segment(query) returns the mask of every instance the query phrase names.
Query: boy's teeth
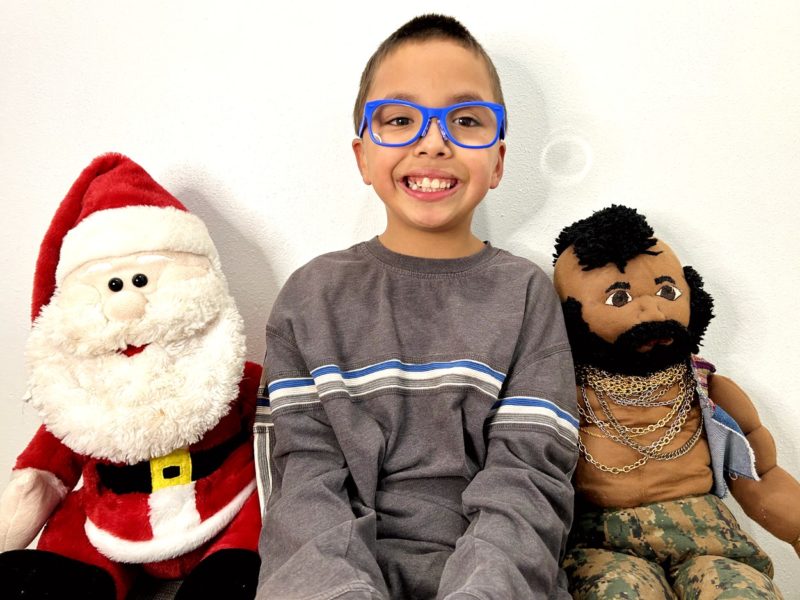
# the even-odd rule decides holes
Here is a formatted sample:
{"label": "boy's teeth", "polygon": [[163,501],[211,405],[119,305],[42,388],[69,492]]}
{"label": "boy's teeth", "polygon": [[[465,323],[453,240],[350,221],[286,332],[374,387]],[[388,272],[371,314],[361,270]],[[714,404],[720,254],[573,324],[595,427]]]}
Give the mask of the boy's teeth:
{"label": "boy's teeth", "polygon": [[454,184],[451,180],[424,177],[421,179],[416,179],[408,178],[408,185],[411,190],[418,191],[429,192],[448,189]]}

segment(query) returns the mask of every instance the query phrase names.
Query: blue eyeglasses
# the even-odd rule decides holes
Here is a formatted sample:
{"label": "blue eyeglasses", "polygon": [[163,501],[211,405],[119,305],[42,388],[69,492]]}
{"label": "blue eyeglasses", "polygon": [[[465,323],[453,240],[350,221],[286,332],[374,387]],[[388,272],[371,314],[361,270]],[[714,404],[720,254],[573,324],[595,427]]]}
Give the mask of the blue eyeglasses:
{"label": "blue eyeglasses", "polygon": [[436,118],[442,137],[461,147],[475,149],[491,147],[499,140],[504,138],[506,125],[504,106],[495,103],[479,101],[464,102],[440,108],[431,108],[407,101],[394,99],[381,99],[365,103],[364,115],[358,131],[359,138],[367,128],[372,141],[380,146],[397,147],[410,145],[426,135],[432,119]]}

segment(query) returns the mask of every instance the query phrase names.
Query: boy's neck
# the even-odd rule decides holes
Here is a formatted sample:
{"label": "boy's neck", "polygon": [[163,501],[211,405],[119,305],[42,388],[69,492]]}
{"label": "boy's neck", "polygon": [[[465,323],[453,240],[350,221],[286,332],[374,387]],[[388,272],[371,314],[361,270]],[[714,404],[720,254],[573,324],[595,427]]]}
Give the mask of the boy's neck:
{"label": "boy's neck", "polygon": [[384,247],[399,254],[421,258],[446,259],[461,258],[475,254],[484,248],[484,243],[470,232],[464,234],[460,232],[416,232],[412,234],[405,232],[399,235],[387,228],[385,232],[379,235],[378,239]]}

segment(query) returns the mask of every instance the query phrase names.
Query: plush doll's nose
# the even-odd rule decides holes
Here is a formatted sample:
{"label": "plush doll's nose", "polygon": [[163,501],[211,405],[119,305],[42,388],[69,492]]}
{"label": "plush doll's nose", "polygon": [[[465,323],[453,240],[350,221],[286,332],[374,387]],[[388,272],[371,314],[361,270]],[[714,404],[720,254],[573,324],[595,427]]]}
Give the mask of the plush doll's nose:
{"label": "plush doll's nose", "polygon": [[640,313],[639,317],[641,322],[656,321],[662,321],[667,320],[667,316],[662,312],[657,298],[653,296],[643,296],[638,299]]}
{"label": "plush doll's nose", "polygon": [[103,307],[103,311],[106,317],[110,320],[129,320],[143,317],[147,301],[143,294],[133,291],[124,290],[114,294],[105,300]]}

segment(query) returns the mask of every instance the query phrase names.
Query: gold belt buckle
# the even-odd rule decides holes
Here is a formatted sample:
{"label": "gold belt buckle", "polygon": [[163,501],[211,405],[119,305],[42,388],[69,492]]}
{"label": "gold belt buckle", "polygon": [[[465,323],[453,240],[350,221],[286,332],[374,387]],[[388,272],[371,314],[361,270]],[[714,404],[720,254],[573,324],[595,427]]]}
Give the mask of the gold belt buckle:
{"label": "gold belt buckle", "polygon": [[191,457],[187,447],[183,447],[176,450],[165,456],[156,458],[150,460],[150,465],[152,489],[154,491],[164,488],[192,483],[192,470]]}

